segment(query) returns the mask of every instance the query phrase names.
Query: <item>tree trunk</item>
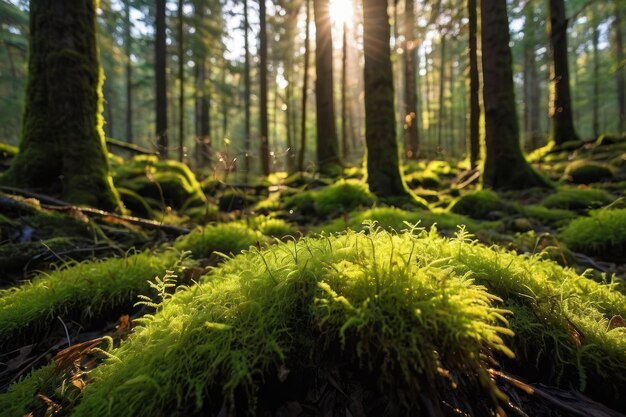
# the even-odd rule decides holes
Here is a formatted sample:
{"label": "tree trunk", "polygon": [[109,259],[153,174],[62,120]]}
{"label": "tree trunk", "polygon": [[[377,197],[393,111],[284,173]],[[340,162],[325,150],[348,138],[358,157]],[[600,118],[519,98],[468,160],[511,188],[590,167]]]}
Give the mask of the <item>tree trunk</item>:
{"label": "tree trunk", "polygon": [[301,173],[304,169],[304,159],[306,148],[306,124],[308,92],[309,74],[310,46],[310,0],[304,0],[306,4],[305,42],[304,61],[304,68],[302,92],[302,99],[301,103],[302,113],[300,131],[300,146],[298,156],[298,169]]}
{"label": "tree trunk", "polygon": [[535,149],[539,147],[541,138],[540,117],[540,89],[537,71],[536,54],[535,9],[534,3],[528,3],[525,8],[524,45],[524,91],[525,95],[524,106],[524,127],[527,145],[531,149]]}
{"label": "tree trunk", "polygon": [[620,8],[622,3],[618,0],[614,0],[615,15],[614,18],[613,26],[615,41],[615,56],[617,64],[617,68],[615,72],[618,106],[618,132],[623,133],[626,129],[626,64],[624,56],[624,45],[622,31],[622,14]]}
{"label": "tree trunk", "polygon": [[364,83],[366,123],[367,169],[367,180],[371,191],[379,197],[403,197],[409,195],[406,189],[400,172],[398,148],[395,135],[394,96],[390,44],[390,28],[387,10],[387,0],[363,0],[363,11],[364,15],[363,28],[364,55],[365,59],[364,70]]}
{"label": "tree trunk", "polygon": [[415,19],[414,0],[405,0],[405,32],[404,65],[405,72],[404,77],[405,103],[404,130],[404,154],[407,159],[417,159],[418,155],[418,119],[416,69],[417,51],[417,42],[415,30]]}
{"label": "tree trunk", "polygon": [[480,91],[477,48],[478,50],[477,35],[477,4],[476,0],[468,0],[467,4],[469,21],[469,90],[469,141],[470,165],[472,169],[477,167],[480,156],[480,135],[479,130],[480,112],[479,95]]}
{"label": "tree trunk", "polygon": [[347,105],[347,35],[348,29],[347,24],[345,21],[343,25],[342,50],[342,60],[341,83],[341,120],[342,142],[342,157],[346,160],[349,154],[348,136]]}
{"label": "tree trunk", "polygon": [[333,59],[331,26],[329,10],[329,0],[313,0],[316,31],[316,77],[315,88],[316,94],[317,148],[317,160],[320,172],[326,174],[335,174],[340,163],[339,155],[334,103],[333,76]]}
{"label": "tree trunk", "polygon": [[248,5],[248,0],[244,0],[244,49],[245,53],[244,72],[244,144],[245,158],[244,162],[245,170],[245,182],[247,183],[249,173],[251,169],[250,162],[250,110],[251,88],[250,65],[249,36]]}
{"label": "tree trunk", "polygon": [[425,135],[427,139],[427,143],[432,144],[433,137],[432,136],[432,128],[431,105],[430,101],[431,91],[431,82],[432,68],[430,65],[428,52],[425,49],[424,54],[424,59],[426,72],[425,77],[425,100],[424,105],[426,112],[426,124],[427,128],[425,131]]}
{"label": "tree trunk", "polygon": [[121,203],[110,176],[103,127],[102,109],[103,99],[102,95],[103,73],[99,61],[96,34],[96,2],[92,0],[71,3],[49,0],[32,0],[30,4],[29,68],[20,152],[1,182],[59,197],[67,201],[112,210],[120,209]]}
{"label": "tree trunk", "polygon": [[446,46],[446,35],[445,33],[441,35],[440,58],[439,88],[439,96],[438,127],[437,131],[438,133],[438,150],[440,153],[443,149],[443,122],[445,115],[444,91],[445,85],[445,72]]}
{"label": "tree trunk", "polygon": [[270,175],[269,137],[268,110],[268,101],[267,80],[268,76],[267,71],[267,38],[266,9],[265,0],[260,0],[259,4],[260,18],[260,98],[260,125],[261,145],[260,149],[261,163],[263,175]]}
{"label": "tree trunk", "polygon": [[126,55],[126,131],[126,141],[133,144],[132,110],[132,73],[131,46],[132,39],[131,34],[130,5],[130,0],[125,0],[125,38],[124,43]]}
{"label": "tree trunk", "polygon": [[486,147],[486,156],[482,181],[484,186],[496,189],[522,189],[534,186],[548,186],[547,182],[527,163],[520,148],[519,133],[515,101],[512,67],[512,55],[509,45],[510,41],[506,0],[482,0],[481,9],[483,81],[483,97],[485,113]]}
{"label": "tree trunk", "polygon": [[178,70],[179,74],[179,140],[179,161],[184,163],[185,155],[185,148],[184,144],[185,134],[185,100],[184,83],[185,79],[184,74],[185,53],[184,48],[184,25],[183,0],[178,0],[178,62],[179,66]]}
{"label": "tree trunk", "polygon": [[564,0],[549,0],[549,7],[548,22],[550,41],[550,45],[552,56],[550,68],[551,88],[550,86],[551,99],[550,106],[551,128],[550,139],[558,145],[568,141],[579,139],[574,128],[569,80],[569,74],[567,40],[567,20],[565,16],[565,7]]}
{"label": "tree trunk", "polygon": [[594,137],[598,137],[600,133],[599,122],[599,50],[598,52],[599,36],[597,12],[597,8],[593,4],[590,9],[591,13],[592,39],[593,67],[592,76],[593,89],[592,96],[592,128]]}
{"label": "tree trunk", "polygon": [[166,51],[166,0],[156,0],[156,19],[155,54],[155,74],[156,96],[156,123],[157,151],[161,158],[168,159],[167,111],[167,104]]}

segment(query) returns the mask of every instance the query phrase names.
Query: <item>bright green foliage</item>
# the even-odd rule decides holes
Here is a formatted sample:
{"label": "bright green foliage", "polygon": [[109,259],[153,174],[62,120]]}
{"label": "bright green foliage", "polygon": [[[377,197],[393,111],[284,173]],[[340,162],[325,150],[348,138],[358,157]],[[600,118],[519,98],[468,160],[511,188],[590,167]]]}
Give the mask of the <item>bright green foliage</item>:
{"label": "bright green foliage", "polygon": [[450,211],[454,213],[463,214],[478,219],[487,219],[492,212],[503,212],[508,210],[509,208],[495,192],[490,190],[478,190],[463,195],[454,201],[450,207]]}
{"label": "bright green foliage", "polygon": [[118,307],[131,304],[136,294],[149,288],[147,281],[174,264],[178,255],[172,251],[156,254],[145,252],[121,258],[113,258],[101,261],[87,261],[79,263],[70,263],[63,268],[38,276],[31,282],[18,287],[0,291],[0,351],[5,344],[13,344],[23,341],[34,342],[40,334],[56,324],[57,316],[66,321],[73,320],[78,322],[87,321],[105,311],[109,311]]}
{"label": "bright green foliage", "polygon": [[559,188],[557,192],[549,196],[543,201],[543,205],[549,208],[556,208],[570,210],[584,210],[601,207],[612,202],[615,199],[608,193],[606,191],[588,188]]}
{"label": "bright green foliage", "polygon": [[562,231],[561,236],[562,241],[570,248],[575,251],[578,251],[604,259],[620,261],[624,261],[626,254],[626,209],[619,209],[613,210],[605,209],[590,211],[590,217],[580,217],[574,220]]}
{"label": "bright green foliage", "polygon": [[351,212],[347,220],[343,218],[339,218],[328,224],[319,227],[318,231],[324,231],[330,233],[340,232],[347,229],[358,231],[365,229],[364,221],[371,220],[386,229],[401,230],[406,228],[406,222],[413,224],[418,224],[423,227],[430,227],[437,223],[437,228],[452,232],[456,231],[459,225],[466,225],[469,230],[473,232],[479,231],[480,227],[476,221],[458,214],[446,212],[436,212],[423,210],[413,211],[407,211],[392,207],[380,207],[367,210]]}
{"label": "bright green foliage", "polygon": [[[121,165],[113,164],[113,177],[117,185],[132,191],[140,195],[153,204],[153,209],[163,209],[164,205],[179,209],[192,205],[201,205],[205,203],[206,199],[198,181],[192,171],[184,164],[172,160],[160,161],[156,156],[135,156]],[[134,200],[126,193],[126,199],[131,207],[137,206]]]}
{"label": "bright green foliage", "polygon": [[579,160],[568,165],[565,171],[565,176],[573,182],[577,184],[587,184],[610,179],[615,175],[609,165],[583,160]]}
{"label": "bright green foliage", "polygon": [[[281,363],[296,369],[305,364],[336,360],[339,346],[353,365],[378,375],[381,387],[398,387],[402,399],[414,407],[418,398],[416,390],[435,393],[450,383],[436,374],[439,366],[463,370],[464,375],[485,374],[479,352],[486,347],[511,355],[501,337],[512,333],[502,326],[505,312],[491,306],[497,299],[471,280],[470,274],[457,275],[442,264],[424,263],[418,258],[422,244],[431,240],[406,234],[399,236],[372,230],[369,236],[354,233],[328,238],[308,238],[246,253],[216,269],[197,286],[177,293],[123,345],[112,353],[116,358],[92,372],[93,382],[84,391],[84,397],[72,416],[124,416],[185,415],[204,406],[216,414],[225,398],[234,407],[236,391],[242,395],[236,404],[241,413],[247,405],[253,411],[256,390],[264,379],[275,375]],[[481,387],[476,379],[470,377],[459,382],[493,394],[492,387]],[[217,397],[207,397],[206,392],[216,392]]]}
{"label": "bright green foliage", "polygon": [[337,215],[354,209],[361,206],[368,207],[373,205],[376,200],[375,196],[369,192],[367,185],[361,181],[349,180],[341,180],[333,184],[320,190],[314,190],[296,194],[286,199],[285,203],[285,207],[299,212],[304,215],[311,215],[315,214],[326,217],[326,216]]}
{"label": "bright green foliage", "polygon": [[415,188],[421,186],[425,188],[437,188],[441,187],[441,180],[438,174],[430,170],[427,170],[419,172],[415,172],[406,176],[405,179],[407,186],[411,188]]}
{"label": "bright green foliage", "polygon": [[15,157],[18,153],[18,148],[12,145],[0,142],[0,159],[6,159]]}
{"label": "bright green foliage", "polygon": [[28,414],[31,409],[43,402],[35,396],[53,380],[54,370],[54,365],[49,365],[32,372],[24,378],[18,383],[11,385],[7,393],[0,395],[0,416],[5,417],[23,416]]}
{"label": "bright green foliage", "polygon": [[339,181],[317,192],[315,196],[315,200],[318,213],[323,216],[345,212],[349,211],[360,206],[371,206],[375,201],[374,195],[370,193],[366,184],[359,181],[348,180],[346,181]]}
{"label": "bright green foliage", "polygon": [[281,219],[273,218],[265,216],[259,216],[246,219],[248,225],[266,236],[281,238],[288,236],[294,236],[298,233],[298,229],[291,224]]}
{"label": "bright green foliage", "polygon": [[190,251],[193,257],[198,258],[208,257],[211,253],[216,251],[226,254],[236,254],[263,240],[263,237],[243,224],[234,223],[223,223],[211,225],[196,229],[189,234],[180,238],[176,241],[174,246],[181,251]]}

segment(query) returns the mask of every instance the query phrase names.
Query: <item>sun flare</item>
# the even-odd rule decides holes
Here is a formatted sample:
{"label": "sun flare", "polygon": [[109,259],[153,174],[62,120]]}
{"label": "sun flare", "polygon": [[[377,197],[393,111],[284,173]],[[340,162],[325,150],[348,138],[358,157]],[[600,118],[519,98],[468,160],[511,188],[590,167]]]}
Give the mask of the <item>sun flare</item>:
{"label": "sun flare", "polygon": [[350,25],[353,20],[354,13],[353,0],[330,0],[330,14],[331,20],[334,24],[339,26],[345,23]]}

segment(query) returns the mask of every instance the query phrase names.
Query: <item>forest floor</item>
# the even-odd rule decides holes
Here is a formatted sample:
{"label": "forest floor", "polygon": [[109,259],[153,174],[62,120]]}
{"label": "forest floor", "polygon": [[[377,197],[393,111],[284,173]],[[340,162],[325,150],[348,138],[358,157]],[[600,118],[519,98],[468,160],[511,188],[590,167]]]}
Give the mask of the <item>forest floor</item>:
{"label": "forest floor", "polygon": [[[0,416],[49,415],[127,416],[190,415],[362,416],[401,415],[458,416],[621,416],[626,404],[626,138],[605,137],[539,149],[529,156],[535,167],[553,180],[556,188],[501,192],[478,189],[479,173],[464,162],[418,161],[405,165],[405,180],[416,196],[415,202],[392,208],[368,192],[361,168],[346,168],[339,179],[322,178],[312,173],[277,174],[245,183],[235,175],[198,177],[182,164],[145,155],[125,159],[111,155],[112,177],[129,212],[122,215],[76,207],[42,194],[0,187],[0,401]],[[0,171],[6,168],[17,150],[0,144]]]}

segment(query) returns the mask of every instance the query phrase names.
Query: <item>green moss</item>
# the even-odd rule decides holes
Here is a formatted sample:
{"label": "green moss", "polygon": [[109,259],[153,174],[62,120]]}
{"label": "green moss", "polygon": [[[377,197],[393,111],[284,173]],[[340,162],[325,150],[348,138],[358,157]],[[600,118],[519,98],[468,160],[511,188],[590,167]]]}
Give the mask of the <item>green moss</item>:
{"label": "green moss", "polygon": [[565,209],[550,208],[540,205],[518,205],[517,210],[525,216],[539,221],[544,224],[550,224],[559,225],[569,221],[578,216],[576,213]]}
{"label": "green moss", "polygon": [[116,358],[92,372],[93,381],[84,391],[84,397],[72,416],[119,416],[188,415],[201,408],[210,413],[218,412],[224,401],[240,413],[253,412],[257,393],[265,380],[271,380],[281,366],[296,370],[342,359],[345,365],[378,376],[380,392],[394,394],[401,399],[399,407],[417,408],[420,392],[431,394],[430,398],[438,403],[444,400],[449,381],[437,376],[439,366],[465,376],[456,382],[462,387],[471,387],[487,396],[494,394],[493,386],[481,386],[477,373],[485,375],[485,367],[478,353],[487,347],[508,354],[502,336],[511,334],[504,326],[503,311],[492,306],[498,300],[466,275],[457,275],[437,266],[408,261],[415,238],[376,232],[369,236],[353,234],[337,237],[309,239],[271,247],[264,251],[246,253],[212,272],[199,286],[176,294],[124,344],[112,353]]}
{"label": "green moss", "polygon": [[6,393],[0,395],[0,417],[7,417],[25,416],[31,411],[38,408],[42,408],[43,402],[35,395],[54,383],[54,365],[49,365],[32,372],[23,378],[17,383],[12,384]]}
{"label": "green moss", "polygon": [[486,219],[495,212],[503,212],[507,211],[511,208],[500,198],[498,194],[490,190],[480,190],[471,192],[465,194],[453,201],[449,208],[450,211],[454,213],[466,215],[476,219]]}
{"label": "green moss", "polygon": [[325,216],[349,211],[360,206],[371,206],[375,201],[374,195],[370,193],[366,184],[362,182],[350,180],[345,181],[341,180],[323,189],[316,193],[315,200],[317,210],[320,215]]}
{"label": "green moss", "polygon": [[208,257],[213,252],[220,252],[226,254],[236,254],[264,240],[259,234],[243,224],[237,223],[224,223],[222,224],[209,225],[205,227],[196,229],[189,234],[178,239],[175,243],[176,248],[183,251],[191,251],[193,257],[198,258]]}
{"label": "green moss", "polygon": [[346,218],[339,218],[330,223],[320,226],[316,230],[319,232],[336,233],[348,229],[359,231],[366,229],[365,221],[370,220],[375,221],[379,226],[389,230],[402,230],[408,227],[406,223],[413,224],[418,224],[422,227],[430,227],[436,224],[438,229],[450,232],[456,231],[459,225],[466,225],[469,231],[476,232],[483,228],[488,228],[494,226],[491,224],[484,224],[480,225],[476,221],[464,216],[443,211],[439,212],[434,212],[425,210],[407,211],[393,207],[380,207],[367,210],[351,212]]}
{"label": "green moss", "polygon": [[626,209],[622,209],[610,210],[605,209],[601,210],[595,210],[590,212],[590,217],[581,217],[574,220],[561,232],[561,239],[572,250],[581,252],[604,259],[616,261],[624,261],[624,257],[626,253]]}
{"label": "green moss", "polygon": [[610,179],[615,175],[609,165],[588,161],[581,160],[579,161],[575,161],[568,165],[565,171],[565,175],[568,179],[577,184],[587,184],[595,182],[599,182],[605,180]]}
{"label": "green moss", "polygon": [[253,228],[266,236],[278,238],[282,238],[288,236],[294,236],[298,233],[298,229],[291,224],[281,219],[266,217],[268,216],[258,216],[256,217],[246,219],[248,226]]}
{"label": "green moss", "polygon": [[618,144],[622,143],[626,143],[626,136],[615,136],[603,134],[599,136],[595,143],[597,147],[598,146],[606,146]]}
{"label": "green moss", "polygon": [[18,148],[15,146],[6,143],[0,142],[0,159],[10,159],[14,157],[18,154]]}
{"label": "green moss", "polygon": [[32,343],[55,323],[53,319],[59,316],[68,321],[87,322],[104,311],[109,311],[121,306],[131,304],[138,293],[147,291],[148,287],[147,281],[156,275],[161,274],[173,265],[178,255],[173,252],[166,252],[156,255],[146,252],[122,258],[114,258],[102,261],[89,261],[78,263],[68,263],[62,268],[40,275],[27,284],[6,290],[0,291],[0,350],[4,350],[7,344]]}
{"label": "green moss", "polygon": [[154,217],[153,209],[150,206],[146,200],[137,193],[131,190],[122,187],[118,187],[118,191],[121,199],[125,207],[131,211],[135,215],[147,217],[149,218]]}
{"label": "green moss", "polygon": [[554,208],[570,210],[585,210],[593,208],[597,208],[611,203],[614,199],[610,194],[605,191],[589,188],[559,188],[557,192],[549,196],[543,201],[543,205],[549,208]]}
{"label": "green moss", "polygon": [[434,189],[440,188],[442,184],[439,176],[436,172],[429,170],[419,172],[415,172],[405,177],[406,185],[412,189],[421,186],[425,188]]}

